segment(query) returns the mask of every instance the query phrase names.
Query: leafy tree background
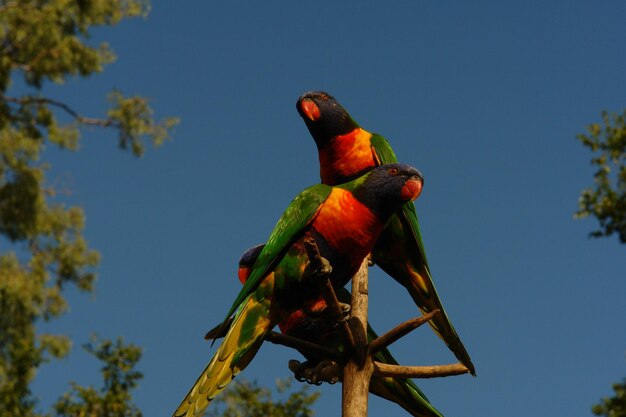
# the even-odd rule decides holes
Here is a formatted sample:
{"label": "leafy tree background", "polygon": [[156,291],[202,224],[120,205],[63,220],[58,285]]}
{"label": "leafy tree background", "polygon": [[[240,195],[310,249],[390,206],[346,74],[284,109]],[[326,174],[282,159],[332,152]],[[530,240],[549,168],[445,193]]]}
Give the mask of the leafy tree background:
{"label": "leafy tree background", "polygon": [[[71,190],[58,188],[56,179],[46,177],[51,165],[41,157],[48,145],[72,151],[79,149],[85,127],[109,128],[116,133],[119,147],[138,157],[143,155],[148,140],[156,147],[169,138],[177,118],[155,120],[147,99],[139,96],[125,97],[120,91],[112,91],[108,97],[111,106],[103,118],[86,116],[70,104],[45,94],[47,83],[62,84],[69,77],[87,77],[102,70],[116,59],[113,52],[105,42],[95,46],[88,43],[90,29],[99,26],[114,26],[124,19],[148,15],[149,3],[141,1],[14,1],[0,3],[0,16],[3,44],[0,60],[0,233],[9,249],[0,253],[0,416],[21,417],[51,415],[38,408],[37,392],[31,392],[30,386],[38,368],[50,360],[64,358],[70,351],[72,342],[66,335],[39,333],[37,324],[57,318],[69,310],[63,291],[71,284],[83,292],[93,292],[99,253],[90,247],[82,234],[86,216],[80,206],[66,206],[58,197]],[[95,338],[82,347],[101,363],[103,386],[99,388],[72,383],[70,390],[53,405],[52,415],[61,417],[90,416],[115,417],[139,417],[143,414],[134,403],[132,393],[144,375],[136,369],[143,350],[118,338],[114,341]],[[291,392],[285,401],[272,400],[270,391],[244,381],[223,399],[225,415],[252,415],[262,415],[305,417],[311,416],[310,406],[319,395],[306,393],[306,388]],[[10,95],[7,91],[16,81],[23,84],[20,95]],[[289,385],[282,381],[277,388],[282,394]]]}
{"label": "leafy tree background", "polygon": [[103,386],[99,389],[90,386],[84,387],[75,383],[71,383],[71,389],[56,402],[53,407],[55,416],[62,417],[89,416],[116,417],[141,417],[142,413],[133,402],[131,393],[143,376],[135,367],[141,357],[141,349],[137,346],[130,344],[126,345],[119,337],[115,342],[108,340],[101,341],[95,338],[83,347],[103,363],[101,370],[103,382]]}
{"label": "leafy tree background", "polygon": [[[31,392],[30,385],[39,367],[46,362],[67,356],[72,342],[66,335],[41,333],[37,326],[62,315],[69,309],[63,292],[70,285],[84,292],[93,292],[99,253],[89,246],[82,233],[86,218],[81,207],[65,205],[56,198],[63,193],[47,175],[51,165],[41,157],[47,145],[73,151],[79,150],[83,127],[108,128],[116,132],[118,145],[138,156],[142,155],[148,140],[154,145],[161,145],[179,119],[171,118],[156,121],[147,100],[139,96],[126,97],[116,90],[108,96],[111,106],[104,117],[90,117],[57,98],[45,95],[48,83],[62,84],[68,77],[85,77],[103,70],[105,65],[114,61],[115,55],[106,43],[91,45],[88,41],[92,27],[117,25],[122,19],[147,15],[147,2],[130,0],[110,1],[34,1],[22,0],[0,2],[0,27],[2,43],[0,53],[0,237],[3,247],[0,257],[0,415],[25,417],[39,415],[36,393]],[[100,410],[93,415],[114,416],[136,416],[141,414],[132,404],[129,392],[142,375],[132,370],[140,355],[139,347],[125,346],[119,338],[115,343],[105,341],[87,345],[87,350],[106,364],[104,371],[105,388],[102,396],[95,390],[74,385],[73,392],[54,406],[58,415],[82,415],[78,409]],[[11,95],[8,91],[16,83],[20,83],[19,95]],[[77,404],[73,397],[79,397],[84,404]]]}
{"label": "leafy tree background", "polygon": [[596,404],[592,409],[594,415],[608,417],[626,417],[626,378],[620,383],[613,384],[613,389],[616,394],[612,397],[603,398],[600,404]]}
{"label": "leafy tree background", "polygon": [[602,123],[593,123],[587,127],[587,133],[578,135],[580,142],[591,150],[595,156],[591,159],[592,165],[597,168],[594,177],[594,186],[583,191],[579,200],[579,210],[575,216],[579,218],[593,216],[600,222],[600,228],[590,233],[592,237],[610,236],[616,233],[621,243],[626,243],[626,110],[622,113],[602,112]]}
{"label": "leafy tree background", "polygon": [[[582,191],[579,201],[579,210],[576,214],[576,218],[595,217],[600,224],[600,228],[590,233],[592,237],[606,237],[616,234],[622,244],[626,243],[626,111],[620,114],[603,111],[602,116],[602,123],[593,123],[587,127],[587,133],[578,135],[577,139],[595,154],[590,163],[598,169],[594,175],[594,186]],[[616,396],[603,399],[601,403],[594,405],[592,410],[595,415],[610,417],[626,417],[626,385],[623,381],[612,385]]]}
{"label": "leafy tree background", "polygon": [[[579,210],[576,214],[576,218],[595,217],[600,224],[600,228],[590,233],[592,237],[606,237],[616,234],[622,244],[626,243],[626,111],[620,114],[603,111],[602,116],[602,123],[593,123],[587,127],[587,133],[578,135],[577,139],[593,152],[594,156],[590,161],[597,169],[594,175],[594,186],[582,191],[579,201]],[[626,386],[625,382],[613,384],[615,396],[602,399],[601,403],[594,405],[592,409],[594,415],[609,417],[626,417]]]}
{"label": "leafy tree background", "polygon": [[215,402],[206,412],[207,417],[264,417],[268,416],[277,417],[312,417],[314,413],[311,408],[319,396],[320,392],[310,392],[309,387],[305,385],[294,391],[291,386],[293,379],[276,380],[276,391],[281,398],[275,400],[271,390],[266,387],[262,387],[256,382],[243,379],[234,382],[232,387],[216,398]]}

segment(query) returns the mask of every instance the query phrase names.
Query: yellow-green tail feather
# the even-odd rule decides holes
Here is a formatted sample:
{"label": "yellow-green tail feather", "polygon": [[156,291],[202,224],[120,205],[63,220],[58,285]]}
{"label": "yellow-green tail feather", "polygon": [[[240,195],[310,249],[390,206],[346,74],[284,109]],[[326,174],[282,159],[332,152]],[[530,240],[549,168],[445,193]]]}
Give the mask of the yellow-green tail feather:
{"label": "yellow-green tail feather", "polygon": [[260,347],[266,334],[273,326],[270,314],[270,299],[264,298],[256,299],[257,293],[253,293],[245,299],[223,341],[215,354],[194,385],[174,413],[173,417],[200,417],[205,409],[218,393],[222,391],[232,380],[236,375],[248,365]]}

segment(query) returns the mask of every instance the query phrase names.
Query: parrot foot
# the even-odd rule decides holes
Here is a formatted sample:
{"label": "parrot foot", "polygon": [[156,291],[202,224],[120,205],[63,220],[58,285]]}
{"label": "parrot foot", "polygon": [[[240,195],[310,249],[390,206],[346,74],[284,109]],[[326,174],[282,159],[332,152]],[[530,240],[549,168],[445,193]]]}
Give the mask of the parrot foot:
{"label": "parrot foot", "polygon": [[350,317],[351,305],[348,303],[338,302],[338,304],[341,310],[341,318],[338,320],[342,322],[348,321]]}
{"label": "parrot foot", "polygon": [[306,361],[302,363],[296,360],[289,360],[289,369],[293,372],[296,379],[301,382],[306,382],[315,385],[321,385],[324,381],[330,384],[334,384],[340,380],[342,370],[337,362],[329,360],[323,360],[314,365],[311,361]]}
{"label": "parrot foot", "polygon": [[318,278],[324,278],[332,273],[333,269],[329,261],[325,258],[320,256],[316,261],[310,264],[311,268],[308,272],[311,277]]}

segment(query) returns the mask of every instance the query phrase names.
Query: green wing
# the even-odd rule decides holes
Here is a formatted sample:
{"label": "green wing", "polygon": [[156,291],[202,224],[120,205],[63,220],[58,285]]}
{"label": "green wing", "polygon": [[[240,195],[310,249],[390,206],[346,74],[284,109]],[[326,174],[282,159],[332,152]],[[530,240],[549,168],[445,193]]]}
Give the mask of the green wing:
{"label": "green wing", "polygon": [[298,195],[290,204],[277,223],[266,244],[255,263],[249,278],[244,285],[227,315],[225,321],[233,314],[246,297],[254,291],[260,282],[274,267],[284,253],[301,234],[305,228],[315,217],[319,209],[331,192],[332,187],[321,184],[317,184],[308,188]]}
{"label": "green wing", "polygon": [[[402,210],[406,222],[410,225],[411,229],[419,248],[419,256],[430,275],[430,273],[419,226],[414,204],[410,202],[403,206]],[[393,163],[397,163],[398,161],[393,150],[386,139],[380,135],[374,133],[371,139],[372,145],[381,165]]]}
{"label": "green wing", "polygon": [[[456,331],[450,321],[445,311],[434,286],[425,252],[415,207],[411,201],[402,206],[402,210],[397,215],[399,223],[392,219],[378,241],[387,243],[385,245],[399,244],[398,239],[403,240],[404,249],[415,247],[405,254],[406,258],[398,254],[399,247],[384,248],[385,244],[376,246],[374,250],[374,260],[380,267],[408,289],[410,294],[420,309],[424,313],[439,309],[440,313],[432,319],[429,323],[433,329],[444,341],[462,363],[467,366],[471,373],[475,374],[474,366]],[[396,157],[388,142],[384,137],[374,134],[371,139],[373,149],[381,164],[396,163]]]}
{"label": "green wing", "polygon": [[395,154],[393,150],[386,139],[380,135],[376,134],[373,134],[370,140],[375,153],[381,165],[397,163],[398,161]]}
{"label": "green wing", "polygon": [[[418,220],[414,204],[411,202],[407,202],[402,208],[403,217],[410,226],[413,236],[418,244],[419,252],[418,256],[430,276],[430,273],[422,239]],[[373,134],[371,141],[374,151],[382,165],[398,162],[394,152],[387,140],[379,134]]]}

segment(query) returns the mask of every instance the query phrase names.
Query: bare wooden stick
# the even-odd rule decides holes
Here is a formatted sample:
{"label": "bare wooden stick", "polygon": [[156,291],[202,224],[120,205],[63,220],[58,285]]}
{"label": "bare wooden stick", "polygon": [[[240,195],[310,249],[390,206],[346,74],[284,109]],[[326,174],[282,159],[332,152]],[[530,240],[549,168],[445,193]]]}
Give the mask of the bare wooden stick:
{"label": "bare wooden stick", "polygon": [[369,350],[371,354],[375,354],[382,349],[385,348],[407,334],[421,326],[423,324],[431,320],[440,310],[436,309],[426,315],[408,320],[395,327],[386,333],[372,341],[369,346]]}
{"label": "bare wooden stick", "polygon": [[283,345],[298,350],[302,350],[318,354],[325,358],[329,358],[335,360],[340,360],[342,356],[340,352],[330,348],[298,338],[291,336],[282,334],[277,332],[271,331],[266,335],[265,339],[271,343]]}
{"label": "bare wooden stick", "polygon": [[469,372],[469,370],[463,365],[459,363],[446,365],[420,366],[406,366],[386,364],[374,361],[374,374],[378,376],[404,378],[428,378],[443,377],[457,375],[461,375]]}
{"label": "bare wooden stick", "polygon": [[343,312],[339,304],[339,302],[331,282],[328,278],[323,289],[323,295],[327,305],[327,307],[338,322],[341,328],[342,333],[349,350],[353,350],[356,345],[355,339],[352,331],[347,321],[343,319]]}
{"label": "bare wooden stick", "polygon": [[356,275],[352,278],[352,297],[350,327],[355,339],[355,350],[346,364],[343,371],[342,402],[342,417],[367,417],[369,384],[374,368],[372,358],[367,353],[367,317],[368,295],[368,260],[365,259]]}

